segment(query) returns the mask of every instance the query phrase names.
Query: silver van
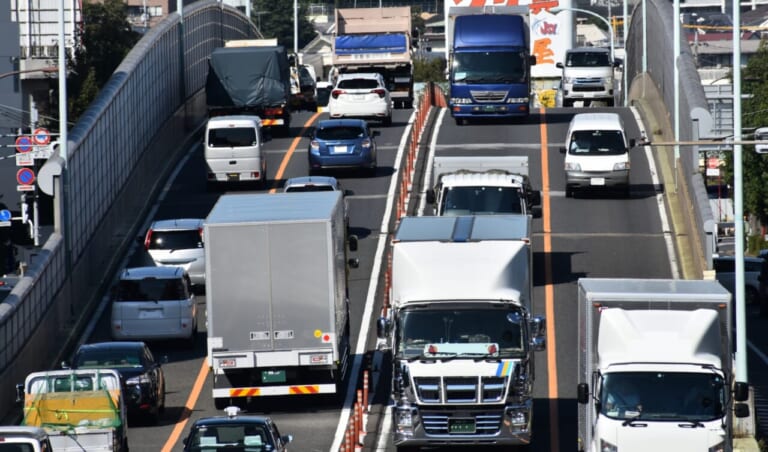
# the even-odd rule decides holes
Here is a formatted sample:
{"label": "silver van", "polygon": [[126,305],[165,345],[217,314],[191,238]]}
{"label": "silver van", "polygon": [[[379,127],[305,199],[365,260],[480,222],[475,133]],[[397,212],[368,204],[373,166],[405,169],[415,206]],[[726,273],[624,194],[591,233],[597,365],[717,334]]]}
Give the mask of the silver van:
{"label": "silver van", "polygon": [[153,221],[144,237],[144,246],[156,265],[161,266],[181,266],[187,271],[194,289],[203,291],[205,284],[205,252],[203,240],[203,219],[185,218],[181,219],[170,219]]}
{"label": "silver van", "polygon": [[169,266],[159,267],[158,266],[125,268],[112,292],[111,319],[110,323],[111,335],[114,340],[149,340],[184,339],[193,344],[197,327],[195,295],[191,291],[190,277],[182,267]]}
{"label": "silver van", "polygon": [[266,160],[262,148],[264,141],[262,131],[262,120],[257,116],[239,115],[213,117],[208,120],[204,140],[204,151],[207,170],[207,179],[209,187],[219,183],[254,182],[263,187],[266,180]]}

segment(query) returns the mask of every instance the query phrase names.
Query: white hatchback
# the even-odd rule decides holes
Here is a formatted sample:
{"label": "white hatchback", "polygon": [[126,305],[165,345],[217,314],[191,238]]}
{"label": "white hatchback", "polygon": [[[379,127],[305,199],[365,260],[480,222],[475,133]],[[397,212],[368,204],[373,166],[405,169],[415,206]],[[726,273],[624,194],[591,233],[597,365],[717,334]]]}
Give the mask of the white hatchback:
{"label": "white hatchback", "polygon": [[112,338],[116,340],[148,340],[185,339],[193,343],[197,329],[196,308],[195,297],[191,290],[190,278],[183,267],[138,267],[124,269],[112,293],[111,319],[110,324]]}
{"label": "white hatchback", "polygon": [[329,100],[328,109],[331,118],[357,118],[379,120],[386,126],[392,125],[392,108],[390,94],[381,75],[377,73],[353,73],[351,74],[341,74],[337,80]]}
{"label": "white hatchback", "polygon": [[152,223],[144,238],[144,246],[154,262],[158,266],[181,266],[186,270],[195,289],[204,290],[205,282],[205,253],[203,239],[203,230],[204,220],[197,218],[175,219],[159,220]]}

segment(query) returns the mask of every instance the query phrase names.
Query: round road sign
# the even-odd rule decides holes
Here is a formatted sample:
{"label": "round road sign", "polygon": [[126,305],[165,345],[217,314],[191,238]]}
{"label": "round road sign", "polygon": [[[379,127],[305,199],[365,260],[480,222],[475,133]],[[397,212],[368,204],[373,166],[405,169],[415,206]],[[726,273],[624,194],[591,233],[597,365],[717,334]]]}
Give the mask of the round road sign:
{"label": "round road sign", "polygon": [[25,153],[30,152],[33,148],[33,144],[31,139],[27,136],[19,136],[16,141],[16,147],[17,151],[21,153]]}
{"label": "round road sign", "polygon": [[6,209],[2,209],[1,211],[0,209],[0,222],[5,222],[10,221],[12,216],[10,211]]}
{"label": "round road sign", "polygon": [[46,145],[50,143],[50,134],[48,130],[44,128],[38,128],[33,132],[32,139],[36,144],[41,145]]}
{"label": "round road sign", "polygon": [[23,185],[32,185],[35,181],[35,174],[31,169],[27,168],[22,168],[17,171],[16,177],[18,184]]}

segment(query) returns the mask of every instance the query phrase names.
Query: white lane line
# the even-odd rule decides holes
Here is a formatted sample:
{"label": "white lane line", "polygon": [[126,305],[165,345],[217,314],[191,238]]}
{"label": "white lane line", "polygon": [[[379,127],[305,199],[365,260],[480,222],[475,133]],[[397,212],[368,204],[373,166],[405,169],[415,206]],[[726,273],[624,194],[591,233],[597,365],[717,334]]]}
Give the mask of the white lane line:
{"label": "white lane line", "polygon": [[[655,194],[657,206],[659,213],[670,265],[671,274],[673,279],[680,279],[679,266],[675,251],[671,228],[670,228],[662,190]],[[650,146],[644,146],[644,151],[648,162],[654,188],[661,186],[652,151]],[[648,136],[643,124],[642,119],[636,107],[630,107],[642,135],[646,137]]]}
{"label": "white lane line", "polygon": [[[361,321],[361,328],[358,339],[350,381],[359,374],[362,360],[366,345],[369,327],[373,311],[383,256],[389,233],[389,219],[393,212],[395,195],[398,184],[398,170],[392,177],[387,195],[388,199],[380,229],[379,235],[363,317]],[[335,451],[339,450],[347,427],[356,390],[356,385],[349,385],[332,446],[330,450]],[[402,135],[395,162],[395,168],[400,168],[405,152],[407,141],[415,121],[417,111],[414,110]]]}

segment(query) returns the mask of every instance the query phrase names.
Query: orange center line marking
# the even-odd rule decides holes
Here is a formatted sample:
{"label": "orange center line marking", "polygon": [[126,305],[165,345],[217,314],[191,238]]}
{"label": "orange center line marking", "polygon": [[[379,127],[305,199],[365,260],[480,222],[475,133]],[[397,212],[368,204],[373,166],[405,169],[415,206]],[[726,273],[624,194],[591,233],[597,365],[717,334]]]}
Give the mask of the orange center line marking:
{"label": "orange center line marking", "polygon": [[549,175],[547,131],[544,108],[540,108],[541,163],[542,183],[542,217],[545,264],[544,272],[545,282],[545,313],[547,326],[546,331],[547,336],[546,341],[548,380],[548,390],[550,413],[550,450],[554,452],[559,451],[558,405],[558,393],[555,330],[554,298],[551,254],[552,250],[551,227],[550,188]]}
{"label": "orange center line marking", "polygon": [[[196,379],[183,410],[166,442],[161,450],[163,452],[171,452],[173,448],[179,441],[194,408],[201,393],[205,380],[208,376],[209,370],[207,359],[203,359],[201,368]],[[289,149],[283,159],[277,172],[274,177],[274,181],[281,179],[294,152],[308,128],[310,127],[322,112],[317,112],[307,120],[298,136],[293,140]],[[278,188],[274,187],[269,190],[270,194],[275,192]]]}

